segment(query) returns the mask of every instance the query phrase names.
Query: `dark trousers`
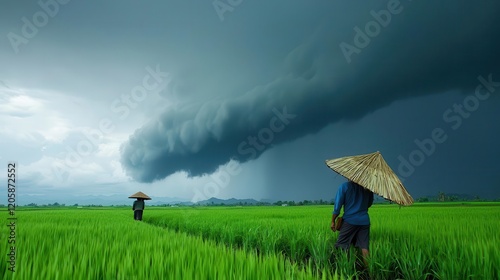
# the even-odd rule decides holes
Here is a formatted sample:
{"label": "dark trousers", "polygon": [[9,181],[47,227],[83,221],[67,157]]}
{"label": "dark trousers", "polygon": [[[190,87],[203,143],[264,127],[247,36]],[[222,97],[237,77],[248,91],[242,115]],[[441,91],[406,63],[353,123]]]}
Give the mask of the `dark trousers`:
{"label": "dark trousers", "polygon": [[140,220],[140,221],[142,220],[143,210],[134,210],[134,220]]}

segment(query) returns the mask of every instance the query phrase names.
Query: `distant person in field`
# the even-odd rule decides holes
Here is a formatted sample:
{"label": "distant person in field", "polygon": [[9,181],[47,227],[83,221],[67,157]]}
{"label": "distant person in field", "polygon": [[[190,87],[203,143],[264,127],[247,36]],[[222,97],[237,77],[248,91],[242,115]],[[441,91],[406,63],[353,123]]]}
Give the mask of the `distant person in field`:
{"label": "distant person in field", "polygon": [[331,227],[332,231],[336,232],[336,219],[339,215],[342,207],[344,208],[343,222],[339,230],[339,235],[335,247],[348,251],[351,245],[361,249],[364,263],[367,268],[368,266],[367,260],[369,252],[370,218],[369,220],[368,209],[372,204],[374,197],[373,192],[364,188],[356,183],[349,180],[348,182],[341,184],[337,192],[335,200],[334,209],[332,217]]}
{"label": "distant person in field", "polygon": [[134,219],[137,220],[142,221],[142,219],[143,211],[145,207],[145,203],[143,198],[137,198],[136,201],[134,201],[132,209],[134,212]]}

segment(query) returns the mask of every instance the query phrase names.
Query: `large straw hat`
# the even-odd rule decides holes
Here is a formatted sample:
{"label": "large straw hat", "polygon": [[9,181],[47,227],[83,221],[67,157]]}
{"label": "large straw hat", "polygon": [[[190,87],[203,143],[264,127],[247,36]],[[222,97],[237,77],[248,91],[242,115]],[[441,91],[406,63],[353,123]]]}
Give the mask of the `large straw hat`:
{"label": "large straw hat", "polygon": [[131,198],[141,198],[147,200],[151,200],[151,198],[142,192],[140,192],[140,191],[128,197]]}
{"label": "large straw hat", "polygon": [[326,160],[326,165],[339,174],[373,192],[385,198],[401,205],[410,205],[413,203],[413,199],[406,190],[402,183],[394,172],[387,164],[378,150],[377,152],[368,154],[344,157],[336,159]]}

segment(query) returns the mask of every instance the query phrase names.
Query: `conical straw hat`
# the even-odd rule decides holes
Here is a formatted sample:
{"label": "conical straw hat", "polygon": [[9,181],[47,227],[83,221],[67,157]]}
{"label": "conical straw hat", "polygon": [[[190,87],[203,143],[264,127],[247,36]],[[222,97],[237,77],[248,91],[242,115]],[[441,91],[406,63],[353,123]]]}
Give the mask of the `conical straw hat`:
{"label": "conical straw hat", "polygon": [[385,198],[401,205],[410,205],[413,203],[413,199],[397,176],[387,164],[378,150],[377,152],[363,155],[344,157],[336,159],[326,160],[326,165],[339,174],[373,192]]}
{"label": "conical straw hat", "polygon": [[142,192],[140,192],[140,191],[128,197],[131,198],[141,198],[147,200],[151,200],[151,198]]}

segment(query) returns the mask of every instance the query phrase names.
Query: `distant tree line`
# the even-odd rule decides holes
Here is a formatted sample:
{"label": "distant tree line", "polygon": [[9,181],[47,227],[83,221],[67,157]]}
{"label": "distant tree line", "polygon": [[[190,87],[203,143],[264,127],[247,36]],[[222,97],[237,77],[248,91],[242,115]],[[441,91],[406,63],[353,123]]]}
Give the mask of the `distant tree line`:
{"label": "distant tree line", "polygon": [[[172,204],[150,205],[154,207],[189,206],[273,206],[295,206],[318,205],[333,205],[335,200],[326,200],[320,199],[318,200],[306,200],[300,201],[288,200],[280,200],[273,203],[269,202],[255,202],[255,203],[244,201],[240,201],[237,203],[216,203],[212,202],[207,204]],[[441,191],[435,196],[430,196],[420,197],[415,201],[420,202],[466,202],[464,201],[473,202],[500,201],[500,198],[492,199],[485,199],[478,196],[459,194],[447,194]],[[88,205],[78,205],[80,204],[67,205],[63,203],[53,202],[55,203],[41,204],[31,203],[24,206],[29,207],[51,208],[58,207],[103,207],[103,205],[90,204]],[[131,205],[110,205],[113,207],[128,207]],[[6,206],[0,203],[0,207],[4,207]]]}
{"label": "distant tree line", "polygon": [[297,201],[281,201],[281,200],[274,203],[273,204],[273,205],[284,206],[282,205],[292,206],[296,206],[315,205],[329,205],[333,204],[333,200],[330,201],[321,199],[319,200],[306,200],[295,202]]}
{"label": "distant tree line", "polygon": [[481,198],[477,195],[473,195],[453,194],[447,194],[441,191],[435,196],[431,196],[421,197],[416,201],[419,202],[459,202],[463,201],[474,202],[498,201],[500,201],[500,198],[494,199],[487,199]]}
{"label": "distant tree line", "polygon": [[[57,202],[56,202],[52,204],[51,203],[45,204],[41,204],[31,203],[24,206],[31,207],[41,207],[39,208],[47,207],[45,208],[49,207],[53,208],[54,207],[67,207],[67,205],[63,203],[64,204],[61,204]],[[94,205],[96,204],[84,205],[74,204],[70,206],[68,204],[68,207],[77,207],[81,206],[86,207],[103,207],[103,205]]]}

